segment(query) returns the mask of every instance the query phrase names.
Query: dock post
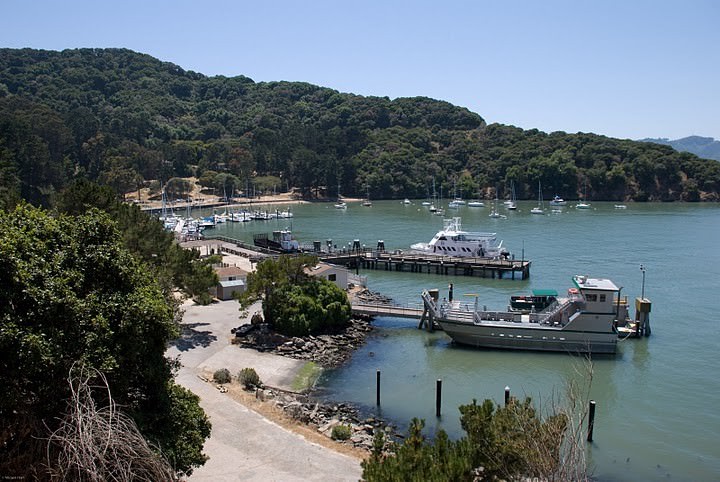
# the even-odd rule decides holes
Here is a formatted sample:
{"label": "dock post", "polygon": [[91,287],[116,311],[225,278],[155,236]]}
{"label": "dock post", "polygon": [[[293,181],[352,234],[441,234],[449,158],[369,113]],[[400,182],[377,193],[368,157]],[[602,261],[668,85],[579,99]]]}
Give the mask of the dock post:
{"label": "dock post", "polygon": [[440,417],[441,415],[441,409],[442,387],[442,379],[437,379],[436,384],[436,417]]}
{"label": "dock post", "polygon": [[589,405],[588,429],[587,440],[588,442],[592,442],[593,440],[594,421],[595,417],[596,402],[594,400],[590,400]]}
{"label": "dock post", "polygon": [[380,389],[381,371],[377,369],[376,374],[376,405],[380,407]]}
{"label": "dock post", "polygon": [[509,404],[510,400],[510,387],[508,386],[506,386],[504,392],[504,398],[505,406],[507,406]]}

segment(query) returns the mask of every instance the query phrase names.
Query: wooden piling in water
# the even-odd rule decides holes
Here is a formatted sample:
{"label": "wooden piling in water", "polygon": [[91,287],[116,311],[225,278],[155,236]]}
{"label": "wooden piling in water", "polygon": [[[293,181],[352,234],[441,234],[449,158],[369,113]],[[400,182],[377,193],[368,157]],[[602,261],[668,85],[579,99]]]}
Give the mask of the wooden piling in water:
{"label": "wooden piling in water", "polygon": [[504,392],[504,399],[505,405],[506,407],[509,403],[510,399],[510,387],[508,386],[506,386]]}
{"label": "wooden piling in water", "polygon": [[441,409],[442,387],[442,379],[437,379],[436,384],[436,417],[440,417],[441,415]]}
{"label": "wooden piling in water", "polygon": [[376,405],[380,407],[380,387],[381,371],[377,369],[376,374]]}
{"label": "wooden piling in water", "polygon": [[588,443],[593,441],[594,422],[595,416],[596,403],[594,400],[590,400],[589,405],[588,429],[587,438]]}

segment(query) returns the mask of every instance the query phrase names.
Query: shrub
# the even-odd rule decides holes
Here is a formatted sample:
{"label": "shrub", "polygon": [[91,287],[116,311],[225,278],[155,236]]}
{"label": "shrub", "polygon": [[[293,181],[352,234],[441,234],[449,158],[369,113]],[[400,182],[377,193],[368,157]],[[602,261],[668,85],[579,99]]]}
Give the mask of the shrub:
{"label": "shrub", "polygon": [[252,368],[244,368],[239,371],[238,378],[239,382],[246,388],[250,388],[262,385],[261,384],[260,378],[256,371]]}
{"label": "shrub", "polygon": [[351,428],[347,425],[340,424],[333,427],[331,434],[331,438],[334,440],[344,441],[349,439],[351,435]]}
{"label": "shrub", "polygon": [[231,382],[231,374],[227,368],[223,368],[214,372],[213,378],[215,382],[222,384],[229,383]]}

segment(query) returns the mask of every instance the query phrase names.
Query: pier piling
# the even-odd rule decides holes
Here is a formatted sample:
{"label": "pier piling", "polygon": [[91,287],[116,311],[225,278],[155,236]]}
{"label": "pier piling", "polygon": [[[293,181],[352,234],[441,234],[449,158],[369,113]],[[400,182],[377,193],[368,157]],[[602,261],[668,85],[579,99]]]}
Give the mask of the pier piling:
{"label": "pier piling", "polygon": [[587,440],[589,442],[593,442],[593,435],[596,403],[594,400],[590,400],[589,405],[588,427]]}
{"label": "pier piling", "polygon": [[377,369],[376,374],[376,405],[380,407],[380,389],[381,371]]}
{"label": "pier piling", "polygon": [[510,399],[510,387],[508,386],[506,386],[504,392],[504,399],[505,405],[506,407],[509,403]]}
{"label": "pier piling", "polygon": [[442,388],[442,379],[437,379],[436,384],[436,417],[440,417],[441,415],[441,410]]}

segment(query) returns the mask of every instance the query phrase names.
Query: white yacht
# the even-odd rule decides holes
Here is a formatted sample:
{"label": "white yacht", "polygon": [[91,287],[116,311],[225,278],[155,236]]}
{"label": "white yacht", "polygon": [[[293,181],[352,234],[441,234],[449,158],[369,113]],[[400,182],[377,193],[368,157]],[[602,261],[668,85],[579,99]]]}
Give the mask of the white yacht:
{"label": "white yacht", "polygon": [[508,258],[509,252],[502,245],[502,241],[497,242],[496,233],[473,232],[463,231],[460,217],[454,217],[450,219],[444,219],[444,227],[427,243],[418,243],[411,245],[411,250],[424,254],[429,254],[458,257]]}

